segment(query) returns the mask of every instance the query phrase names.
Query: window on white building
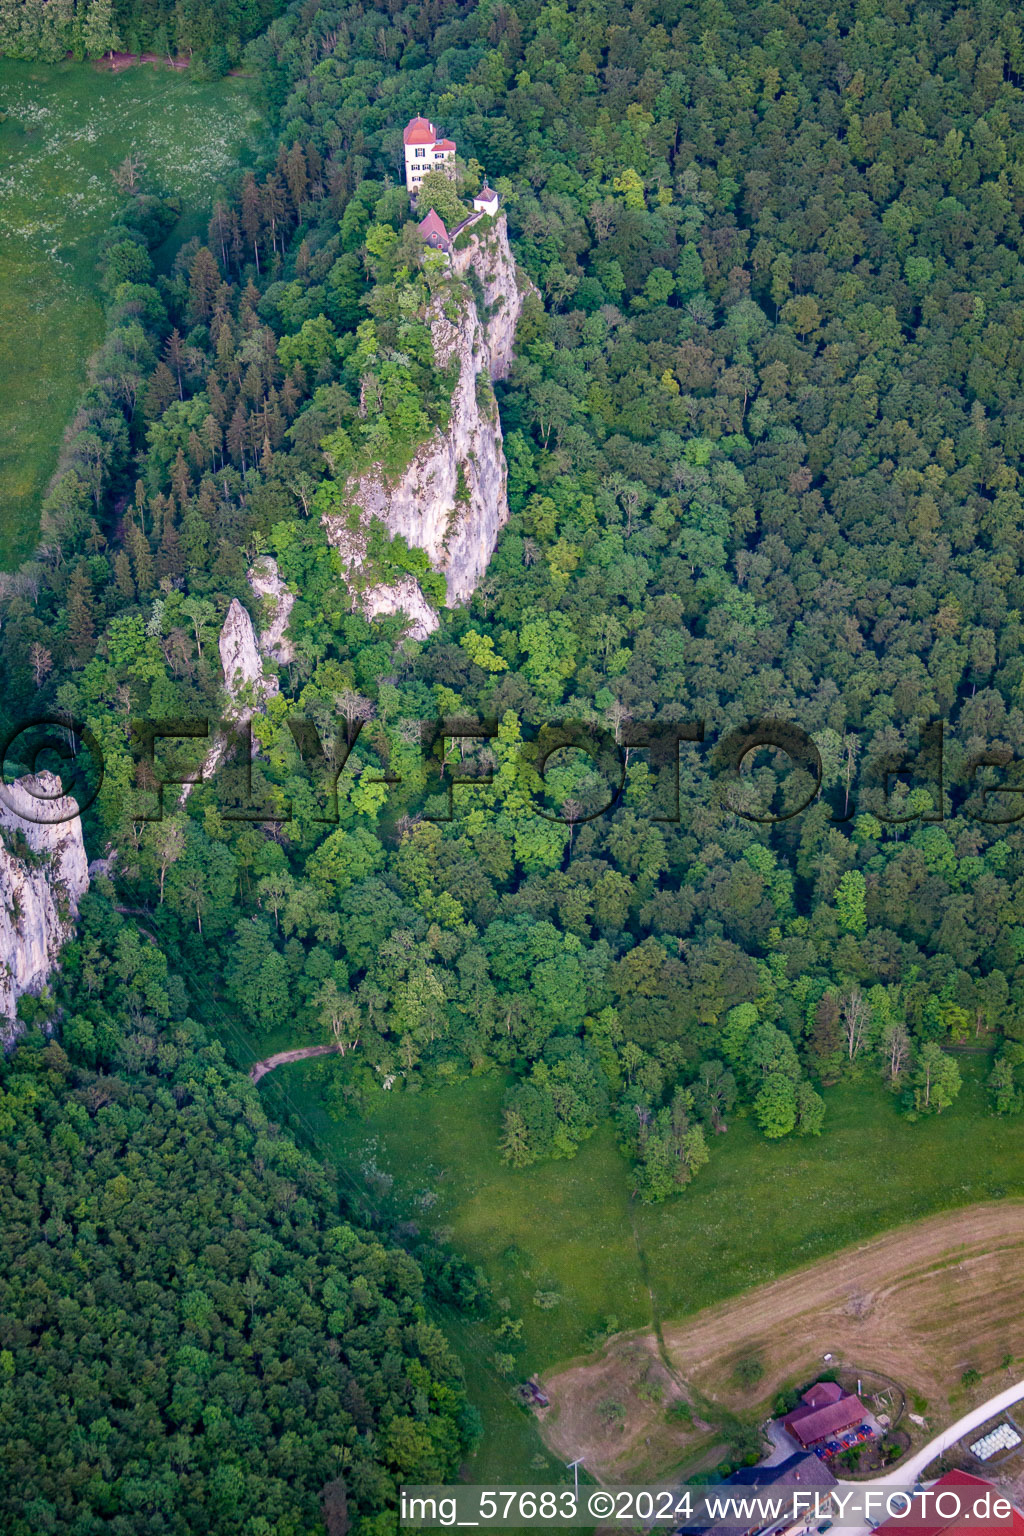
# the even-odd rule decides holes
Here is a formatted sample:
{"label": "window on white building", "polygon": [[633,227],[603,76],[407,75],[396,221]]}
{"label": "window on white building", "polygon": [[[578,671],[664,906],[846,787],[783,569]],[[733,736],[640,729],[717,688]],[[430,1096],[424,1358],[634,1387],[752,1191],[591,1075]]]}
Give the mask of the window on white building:
{"label": "window on white building", "polygon": [[416,148],[414,153],[416,158],[425,157],[426,153],[425,148]]}

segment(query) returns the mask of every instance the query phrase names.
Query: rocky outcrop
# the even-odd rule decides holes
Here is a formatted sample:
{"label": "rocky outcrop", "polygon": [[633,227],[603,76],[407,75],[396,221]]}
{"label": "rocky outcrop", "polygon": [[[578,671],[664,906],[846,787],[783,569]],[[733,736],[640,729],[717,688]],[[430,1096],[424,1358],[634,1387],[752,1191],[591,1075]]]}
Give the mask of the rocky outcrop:
{"label": "rocky outcrop", "polygon": [[[277,679],[264,673],[262,658],[251,616],[238,599],[231,600],[218,641],[224,688],[228,698],[226,714],[229,719],[243,723],[264,709],[268,698],[280,691]],[[196,783],[210,779],[223,757],[228,745],[228,734],[217,734],[203,761],[198,779],[183,784],[178,803],[185,805]],[[253,740],[253,757],[258,748]]]}
{"label": "rocky outcrop", "polygon": [[61,779],[47,771],[17,779],[0,790],[0,1046],[9,1046],[21,1030],[16,1020],[17,999],[26,993],[38,994],[57,965],[60,949],[72,933],[80,899],[90,881],[77,802],[61,794]]}
{"label": "rocky outcrop", "polygon": [[[468,247],[451,255],[454,276],[467,280],[433,308],[431,327],[436,364],[443,371],[455,360],[457,372],[447,430],[435,432],[400,477],[391,481],[377,468],[352,479],[346,488],[346,500],[359,511],[360,521],[379,517],[392,536],[402,535],[409,545],[425,551],[433,568],[446,577],[446,600],[450,607],[466,601],[480,581],[508,515],[502,430],[491,381],[507,374],[525,287],[509,248],[504,214],[477,236],[470,227]],[[410,575],[397,584],[369,586],[357,599],[368,617],[403,610],[413,619],[412,636],[423,639],[439,623],[418,582]],[[365,539],[359,527],[336,515],[324,518],[329,538],[356,580],[365,555]],[[483,296],[482,314],[473,295],[473,285]],[[457,316],[449,319],[454,298]]]}
{"label": "rocky outcrop", "polygon": [[219,649],[225,689],[229,696],[233,713],[242,715],[264,706],[268,697],[279,690],[277,678],[264,676],[262,660],[251,616],[237,598],[231,600],[219,639]]}
{"label": "rocky outcrop", "polygon": [[113,877],[116,868],[118,857],[118,849],[112,847],[105,857],[94,859],[88,863],[88,874],[90,882],[99,878],[109,879]]}
{"label": "rocky outcrop", "polygon": [[265,606],[273,612],[269,623],[259,633],[258,642],[260,653],[275,663],[286,664],[294,659],[294,649],[286,634],[295,598],[282,579],[275,559],[271,556],[263,556],[255,562],[248,572],[248,579],[255,595],[264,600]]}
{"label": "rocky outcrop", "polygon": [[361,595],[361,605],[367,619],[388,616],[400,611],[405,613],[411,621],[409,637],[415,640],[423,640],[439,626],[439,619],[436,611],[431,607],[414,577],[408,576],[390,585],[379,585],[368,588]]}

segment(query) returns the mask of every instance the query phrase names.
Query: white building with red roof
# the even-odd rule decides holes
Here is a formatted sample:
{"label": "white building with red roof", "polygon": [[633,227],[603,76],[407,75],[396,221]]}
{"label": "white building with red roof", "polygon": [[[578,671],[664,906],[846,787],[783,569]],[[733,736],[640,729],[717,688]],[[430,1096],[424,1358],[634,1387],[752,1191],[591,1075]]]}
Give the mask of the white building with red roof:
{"label": "white building with red roof", "polygon": [[499,200],[498,194],[485,183],[473,199],[473,206],[475,211],[492,217],[498,212]]}
{"label": "white building with red roof", "polygon": [[430,171],[439,169],[450,175],[454,175],[456,146],[454,142],[438,135],[435,125],[424,117],[418,116],[410,120],[403,132],[406,186],[411,196],[415,197],[424,176]]}

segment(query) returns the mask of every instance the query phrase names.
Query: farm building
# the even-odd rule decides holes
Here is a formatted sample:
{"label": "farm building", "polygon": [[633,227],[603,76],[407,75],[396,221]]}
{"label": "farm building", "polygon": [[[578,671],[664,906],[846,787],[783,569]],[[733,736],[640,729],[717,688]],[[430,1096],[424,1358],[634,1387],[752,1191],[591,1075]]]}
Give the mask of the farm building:
{"label": "farm building", "polygon": [[818,1382],[802,1395],[801,1404],[782,1419],[782,1425],[793,1439],[804,1449],[808,1449],[865,1422],[867,1410],[855,1394],[845,1392],[836,1382]]}
{"label": "farm building", "polygon": [[[802,1452],[796,1452],[783,1461],[775,1464],[740,1468],[727,1479],[724,1488],[751,1489],[768,1498],[781,1494],[789,1495],[795,1490],[817,1491],[820,1496],[818,1509],[824,1511],[828,1507],[826,1497],[837,1481],[827,1466],[815,1455]],[[810,1515],[797,1520],[795,1527],[788,1514],[784,1518],[768,1524],[758,1523],[744,1527],[722,1521],[702,1527],[685,1527],[685,1536],[754,1536],[757,1532],[767,1536],[783,1536],[783,1532],[805,1527],[811,1520]]]}

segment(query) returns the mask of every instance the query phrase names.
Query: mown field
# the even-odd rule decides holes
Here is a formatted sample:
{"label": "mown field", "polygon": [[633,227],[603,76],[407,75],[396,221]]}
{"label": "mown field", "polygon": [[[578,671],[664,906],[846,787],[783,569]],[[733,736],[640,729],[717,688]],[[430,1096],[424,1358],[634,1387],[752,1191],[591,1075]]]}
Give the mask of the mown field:
{"label": "mown field", "polygon": [[[1024,1125],[988,1114],[985,1058],[964,1058],[965,1087],[953,1109],[911,1125],[898,1116],[890,1096],[871,1080],[829,1091],[827,1131],[819,1139],[765,1142],[748,1119],[738,1118],[712,1148],[712,1162],[692,1187],[661,1207],[644,1207],[630,1200],[630,1172],[605,1124],[573,1161],[547,1163],[518,1173],[501,1164],[495,1143],[503,1084],[493,1076],[473,1080],[447,1091],[387,1095],[367,1118],[333,1121],[322,1110],[323,1085],[339,1063],[330,1059],[286,1067],[265,1081],[297,1107],[326,1150],[336,1153],[347,1177],[404,1202],[410,1216],[448,1230],[456,1247],[485,1267],[496,1290],[525,1321],[522,1372],[544,1371],[593,1349],[597,1330],[648,1328],[657,1317],[671,1341],[672,1324],[866,1238],[943,1210],[1024,1194]],[[484,1405],[487,1457],[500,1456],[503,1441],[493,1403]],[[536,1297],[554,1291],[557,1305],[540,1307]]]}
{"label": "mown field", "polygon": [[90,65],[41,66],[0,59],[0,211],[0,550],[0,569],[9,569],[31,551],[37,534],[40,497],[55,464],[60,441],[85,376],[87,358],[102,338],[102,316],[95,274],[96,244],[120,197],[110,173],[130,151],[141,155],[149,180],[182,200],[184,233],[191,217],[208,206],[219,182],[250,150],[260,126],[244,79],[197,82],[186,73],[145,66],[115,74]]}

